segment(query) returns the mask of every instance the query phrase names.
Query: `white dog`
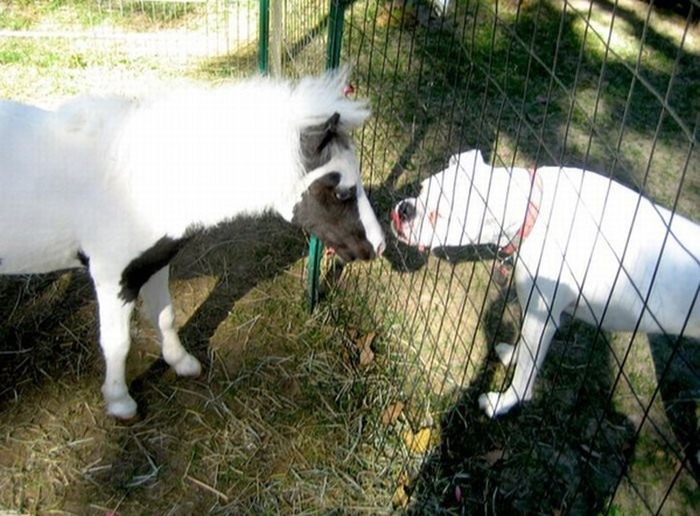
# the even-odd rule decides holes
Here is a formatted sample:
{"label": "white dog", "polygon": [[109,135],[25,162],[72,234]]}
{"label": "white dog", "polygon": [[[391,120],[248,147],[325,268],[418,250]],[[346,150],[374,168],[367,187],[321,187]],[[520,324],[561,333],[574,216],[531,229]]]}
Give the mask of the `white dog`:
{"label": "white dog", "polygon": [[494,168],[484,162],[480,152],[474,150],[452,157],[447,169],[425,180],[419,197],[403,200],[392,211],[392,230],[402,242],[422,248],[495,243],[505,254],[517,251],[514,280],[523,315],[521,334],[517,345],[500,344],[495,348],[500,359],[506,365],[516,362],[512,385],[503,393],[491,392],[480,396],[479,404],[490,417],[504,414],[517,404],[532,399],[535,378],[541,367],[563,312],[611,331],[638,331],[700,337],[700,226],[683,217],[655,204],[631,190],[599,174],[570,167],[543,167],[536,170]]}
{"label": "white dog", "polygon": [[134,417],[137,408],[125,384],[125,362],[129,348],[129,321],[138,294],[142,295],[145,311],[160,332],[163,358],[180,375],[198,375],[202,367],[178,340],[168,287],[168,264],[192,232],[243,215],[274,211],[319,237],[345,260],[372,258],[382,252],[385,239],[360,182],[359,165],[349,131],[363,124],[369,113],[366,104],[344,97],[345,72],[300,80],[299,84],[260,78],[212,89],[194,88],[143,101],[92,97],[75,99],[53,112],[12,102],[0,102],[0,274],[38,273],[86,265],[94,283],[99,306],[100,342],[106,360],[106,377],[102,388],[109,414],[122,418]]}

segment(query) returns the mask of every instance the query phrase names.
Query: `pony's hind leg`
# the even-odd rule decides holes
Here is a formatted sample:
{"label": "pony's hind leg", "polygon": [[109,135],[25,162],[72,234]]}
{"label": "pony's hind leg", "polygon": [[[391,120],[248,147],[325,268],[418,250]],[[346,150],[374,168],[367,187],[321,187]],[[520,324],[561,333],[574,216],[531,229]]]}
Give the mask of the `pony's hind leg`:
{"label": "pony's hind leg", "polygon": [[143,310],[158,331],[162,347],[163,358],[175,371],[179,376],[198,376],[201,372],[201,366],[198,360],[186,351],[179,339],[174,323],[175,318],[169,291],[169,267],[167,266],[155,273],[141,288],[141,293],[143,304]]}

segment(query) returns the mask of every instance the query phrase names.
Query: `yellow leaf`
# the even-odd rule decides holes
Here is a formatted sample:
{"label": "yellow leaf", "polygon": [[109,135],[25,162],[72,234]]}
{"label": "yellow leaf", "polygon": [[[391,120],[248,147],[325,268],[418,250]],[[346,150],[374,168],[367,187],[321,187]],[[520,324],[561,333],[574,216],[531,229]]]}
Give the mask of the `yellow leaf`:
{"label": "yellow leaf", "polygon": [[410,452],[414,454],[422,454],[427,451],[437,436],[437,431],[430,428],[424,428],[415,433],[408,431],[404,432],[404,440]]}
{"label": "yellow leaf", "polygon": [[359,362],[361,366],[367,366],[373,362],[374,358],[374,352],[368,347],[361,350],[359,358]]}
{"label": "yellow leaf", "polygon": [[409,500],[408,494],[407,494],[403,485],[399,485],[395,491],[392,497],[392,505],[396,508],[403,508],[407,507]]}
{"label": "yellow leaf", "polygon": [[371,332],[363,337],[358,334],[354,339],[356,348],[359,350],[362,350],[368,348],[370,348],[376,336],[376,332]]}
{"label": "yellow leaf", "polygon": [[507,451],[502,449],[494,449],[480,456],[481,459],[485,461],[491,466],[492,466],[501,460],[507,460],[509,456]]}

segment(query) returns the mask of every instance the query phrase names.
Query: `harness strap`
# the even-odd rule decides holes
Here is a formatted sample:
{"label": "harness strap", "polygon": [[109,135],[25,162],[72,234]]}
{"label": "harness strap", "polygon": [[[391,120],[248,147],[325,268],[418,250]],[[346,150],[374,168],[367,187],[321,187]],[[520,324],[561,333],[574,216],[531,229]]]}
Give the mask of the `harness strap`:
{"label": "harness strap", "polygon": [[517,251],[521,244],[525,240],[532,230],[536,222],[539,213],[539,209],[542,198],[542,182],[540,176],[537,175],[535,167],[528,170],[531,180],[530,182],[531,186],[528,198],[528,207],[524,222],[521,227],[506,246],[499,249],[500,256],[508,257]]}

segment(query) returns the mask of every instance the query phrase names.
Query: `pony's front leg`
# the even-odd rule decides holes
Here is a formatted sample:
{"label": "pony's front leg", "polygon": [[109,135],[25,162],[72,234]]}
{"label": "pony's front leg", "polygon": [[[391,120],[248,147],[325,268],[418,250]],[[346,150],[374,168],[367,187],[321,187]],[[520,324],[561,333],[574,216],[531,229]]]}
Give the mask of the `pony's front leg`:
{"label": "pony's front leg", "polygon": [[125,379],[125,366],[130,344],[130,319],[134,306],[134,302],[125,302],[119,296],[120,287],[115,284],[105,284],[95,281],[95,285],[98,303],[100,335],[100,343],[104,356],[106,367],[105,379],[102,388],[103,395],[107,406],[107,413],[121,419],[130,419],[136,415],[137,404],[129,394]]}
{"label": "pony's front leg", "polygon": [[180,341],[174,324],[175,318],[169,291],[169,268],[167,266],[154,274],[141,288],[141,293],[143,304],[143,310],[147,316],[158,330],[162,347],[163,358],[175,371],[179,376],[198,376],[201,372],[201,366],[198,360],[186,351]]}

